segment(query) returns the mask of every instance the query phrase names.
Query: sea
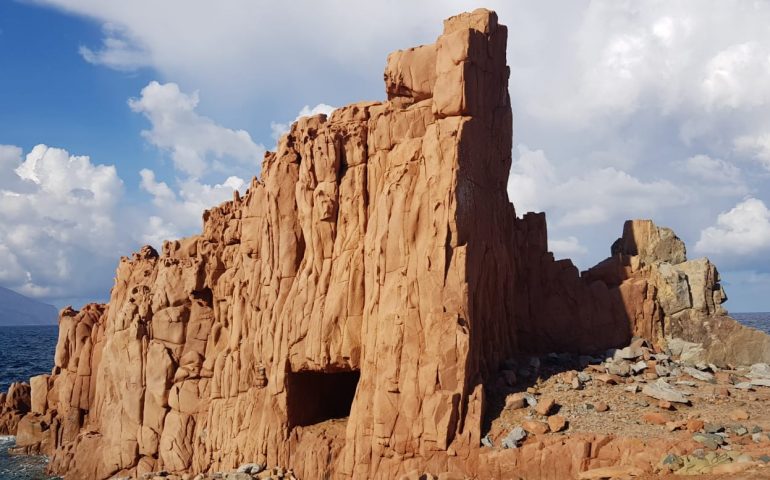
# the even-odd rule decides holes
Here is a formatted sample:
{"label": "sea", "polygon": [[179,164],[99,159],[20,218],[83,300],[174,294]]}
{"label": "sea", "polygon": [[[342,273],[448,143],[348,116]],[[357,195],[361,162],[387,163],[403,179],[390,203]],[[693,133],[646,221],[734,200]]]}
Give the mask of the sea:
{"label": "sea", "polygon": [[[24,327],[0,327],[0,391],[6,391],[13,381],[27,381],[31,376],[51,372],[58,332],[58,326],[26,326]],[[14,445],[14,436],[0,436],[0,480],[45,480],[55,478],[44,475],[47,459],[41,456],[11,456],[7,454],[8,448]],[[732,316],[744,324],[766,332],[770,335],[770,312],[754,312],[752,313],[731,313]]]}
{"label": "sea", "polygon": [[[58,335],[58,326],[18,326],[16,327],[0,327],[0,391],[7,392],[9,385],[16,381],[28,381],[31,376],[52,372],[54,353]],[[55,478],[45,475],[47,460],[45,456],[21,456],[7,455],[8,448],[13,447],[15,443],[15,438],[11,436],[0,436],[0,480],[41,480]]]}

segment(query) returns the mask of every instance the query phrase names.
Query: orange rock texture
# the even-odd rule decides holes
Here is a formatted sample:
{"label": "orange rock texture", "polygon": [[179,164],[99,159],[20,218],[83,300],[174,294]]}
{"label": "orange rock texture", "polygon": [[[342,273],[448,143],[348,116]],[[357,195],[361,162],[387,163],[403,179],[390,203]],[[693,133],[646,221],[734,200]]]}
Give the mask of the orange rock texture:
{"label": "orange rock texture", "polygon": [[[506,473],[512,466],[479,457],[485,382],[506,359],[524,352],[593,352],[627,344],[633,333],[653,339],[663,334],[664,314],[655,293],[622,262],[666,251],[637,252],[626,246],[619,261],[582,277],[569,260],[556,261],[548,251],[545,215],[529,213],[518,219],[506,193],[512,146],[512,116],[507,86],[506,29],[491,11],[479,10],[449,18],[436,43],[390,54],[384,76],[388,101],[359,103],[337,109],[328,119],[323,115],[300,119],[264,159],[261,175],[244,194],[206,212],[201,235],[165,243],[160,254],[150,247],[120,261],[109,304],[63,310],[53,373],[31,379],[30,413],[19,424],[19,447],[52,455],[50,469],[67,477],[102,479],[159,471],[197,473],[229,470],[247,462],[291,466],[298,478],[395,478],[410,471]],[[570,474],[589,466],[573,449],[587,449],[587,444],[543,446],[575,460],[562,469]],[[536,469],[553,469],[552,459],[508,454]],[[348,417],[343,425],[319,428],[319,421]]]}

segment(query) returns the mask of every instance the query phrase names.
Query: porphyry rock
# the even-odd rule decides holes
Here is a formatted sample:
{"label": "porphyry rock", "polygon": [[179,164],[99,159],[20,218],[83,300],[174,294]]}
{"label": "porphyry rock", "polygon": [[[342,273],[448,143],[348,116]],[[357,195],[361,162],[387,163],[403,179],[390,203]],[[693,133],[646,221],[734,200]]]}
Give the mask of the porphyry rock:
{"label": "porphyry rock", "polygon": [[548,418],[547,422],[551,432],[560,432],[567,427],[567,421],[565,417],[561,415],[553,415]]}
{"label": "porphyry rock", "polygon": [[[724,298],[714,266],[707,262],[687,263],[683,244],[671,231],[644,220],[628,222],[609,259],[581,275],[570,260],[556,260],[549,251],[544,213],[517,214],[505,190],[512,159],[512,113],[508,96],[507,31],[492,11],[481,9],[447,19],[435,43],[397,52],[389,56],[384,76],[387,100],[346,105],[331,114],[300,118],[264,157],[260,179],[253,178],[246,193],[205,211],[200,235],[165,242],[160,252],[149,246],[120,261],[108,304],[62,309],[52,375],[35,380],[22,403],[18,386],[5,398],[0,425],[13,430],[25,418],[21,447],[38,448],[51,457],[48,469],[69,479],[127,477],[161,471],[176,475],[232,471],[245,462],[293,466],[296,478],[395,478],[415,472],[452,471],[483,478],[504,464],[479,460],[487,385],[500,378],[497,367],[510,358],[530,358],[521,376],[534,381],[543,368],[535,354],[551,352],[595,353],[629,345],[633,337],[659,347],[674,336],[692,343],[717,364],[733,357],[754,363],[770,357],[770,342],[729,322],[720,305]],[[703,319],[721,318],[738,339],[751,340],[759,353],[744,353],[727,337],[704,326]],[[566,444],[551,444],[552,455],[573,458]],[[622,383],[624,379],[601,372],[593,378],[606,383]],[[562,465],[573,478],[585,459]],[[651,274],[660,261],[676,267],[661,275]],[[505,442],[510,447],[520,444],[522,429]],[[693,301],[682,310],[686,287]],[[629,355],[646,354],[640,342]],[[507,388],[520,379],[506,373]],[[593,438],[592,452],[605,440]],[[548,431],[545,422],[532,430]]]}
{"label": "porphyry rock", "polygon": [[550,398],[546,398],[540,400],[535,408],[535,410],[539,415],[546,416],[552,413],[554,409],[555,409],[557,405],[554,399]]}

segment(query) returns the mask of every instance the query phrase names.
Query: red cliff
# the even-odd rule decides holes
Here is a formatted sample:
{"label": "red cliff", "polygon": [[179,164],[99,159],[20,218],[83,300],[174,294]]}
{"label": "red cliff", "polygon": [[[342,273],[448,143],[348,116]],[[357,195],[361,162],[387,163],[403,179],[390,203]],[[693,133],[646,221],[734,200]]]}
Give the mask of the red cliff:
{"label": "red cliff", "polygon": [[[478,472],[486,383],[506,359],[528,352],[594,352],[627,344],[634,333],[663,343],[667,329],[688,328],[682,313],[696,307],[692,301],[678,310],[660,303],[662,285],[680,286],[682,277],[648,259],[667,257],[686,277],[691,271],[669,244],[645,253],[621,241],[613,258],[582,276],[569,260],[556,261],[548,251],[545,215],[529,213],[518,219],[506,192],[512,145],[512,116],[507,86],[506,29],[491,11],[479,10],[449,18],[436,43],[390,54],[384,75],[388,101],[360,103],[339,108],[328,118],[322,115],[300,119],[265,158],[261,174],[244,194],[206,212],[201,235],[166,243],[159,254],[149,246],[120,262],[109,304],[62,311],[53,374],[32,378],[30,412],[19,424],[19,446],[52,455],[51,470],[73,478],[104,478],[163,470],[194,473],[227,470],[247,462],[292,466],[298,478],[394,478],[410,470]],[[697,305],[705,314],[720,313],[716,293]],[[705,265],[700,282],[716,284],[715,272]],[[640,231],[636,223],[624,239]]]}

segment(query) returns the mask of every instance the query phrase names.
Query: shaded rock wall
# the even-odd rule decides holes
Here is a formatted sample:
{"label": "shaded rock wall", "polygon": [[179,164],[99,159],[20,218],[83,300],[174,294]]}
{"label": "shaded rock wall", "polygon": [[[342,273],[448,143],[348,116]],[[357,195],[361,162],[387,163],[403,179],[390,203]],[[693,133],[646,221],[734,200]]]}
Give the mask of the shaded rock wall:
{"label": "shaded rock wall", "polygon": [[[149,247],[119,262],[109,304],[62,311],[54,372],[32,380],[31,406],[18,441],[24,449],[52,454],[51,470],[71,478],[104,478],[155,471],[196,472],[225,470],[250,461],[292,466],[300,478],[389,478],[413,470],[478,472],[480,431],[485,404],[483,384],[505,359],[525,352],[596,351],[626,343],[633,332],[653,339],[666,318],[649,274],[636,274],[649,257],[677,253],[666,245],[645,250],[619,246],[617,259],[582,277],[569,260],[556,261],[548,251],[544,214],[527,214],[518,219],[506,193],[512,138],[505,52],[507,30],[491,11],[480,10],[448,19],[436,43],[391,54],[384,74],[388,101],[360,103],[340,108],[331,115],[300,119],[264,159],[261,179],[254,179],[246,193],[206,212],[201,235],[165,243],[161,254]],[[311,423],[347,413],[335,407],[350,401],[340,390],[354,391],[347,422]]]}

